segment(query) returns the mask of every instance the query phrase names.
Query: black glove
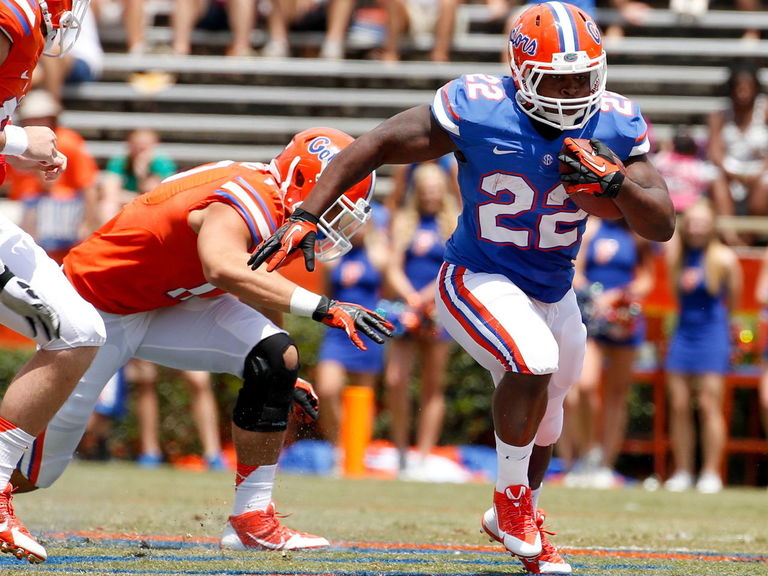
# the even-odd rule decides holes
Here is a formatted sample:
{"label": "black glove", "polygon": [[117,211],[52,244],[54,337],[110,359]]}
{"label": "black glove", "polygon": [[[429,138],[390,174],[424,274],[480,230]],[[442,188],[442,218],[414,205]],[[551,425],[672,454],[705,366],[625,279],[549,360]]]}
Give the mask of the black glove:
{"label": "black glove", "polygon": [[319,218],[299,207],[295,209],[286,222],[275,231],[273,235],[261,242],[248,260],[248,265],[255,271],[262,263],[267,262],[267,271],[271,272],[285,262],[292,252],[298,248],[302,250],[307,271],[313,271],[315,267],[315,245],[317,234],[317,226]]}
{"label": "black glove", "polygon": [[565,138],[562,149],[558,157],[560,161],[573,171],[567,172],[561,171],[560,178],[566,185],[566,193],[581,192],[591,194],[598,197],[603,196],[615,198],[619,192],[625,177],[625,170],[623,164],[606,144],[595,138],[589,140],[592,150],[583,147],[578,140],[571,138]]}
{"label": "black glove", "polygon": [[351,303],[339,302],[323,296],[312,316],[313,319],[328,326],[345,330],[351,341],[361,350],[367,350],[367,347],[357,332],[359,330],[377,343],[381,344],[385,341],[380,334],[390,337],[395,326],[378,314],[361,306]]}
{"label": "black glove", "polygon": [[296,382],[293,393],[293,411],[296,418],[300,421],[308,424],[317,421],[319,413],[319,399],[311,383],[304,379],[299,377]]}
{"label": "black glove", "polygon": [[14,312],[26,318],[30,325],[34,338],[38,333],[38,329],[42,329],[46,335],[47,340],[59,337],[60,326],[58,314],[51,306],[39,297],[27,283],[13,274],[9,268],[5,267],[0,276],[0,302]]}

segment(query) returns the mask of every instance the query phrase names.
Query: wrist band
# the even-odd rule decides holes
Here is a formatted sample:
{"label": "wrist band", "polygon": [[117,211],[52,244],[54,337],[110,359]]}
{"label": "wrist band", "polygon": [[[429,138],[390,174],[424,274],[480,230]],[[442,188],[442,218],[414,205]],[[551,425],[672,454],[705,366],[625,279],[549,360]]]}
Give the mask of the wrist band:
{"label": "wrist band", "polygon": [[3,133],[5,136],[5,144],[0,154],[15,156],[23,155],[27,150],[29,143],[29,138],[24,128],[12,125],[8,125],[3,129]]}
{"label": "wrist band", "polygon": [[311,292],[301,287],[297,286],[292,294],[290,302],[290,312],[298,316],[311,317],[315,311],[322,299],[322,296]]}

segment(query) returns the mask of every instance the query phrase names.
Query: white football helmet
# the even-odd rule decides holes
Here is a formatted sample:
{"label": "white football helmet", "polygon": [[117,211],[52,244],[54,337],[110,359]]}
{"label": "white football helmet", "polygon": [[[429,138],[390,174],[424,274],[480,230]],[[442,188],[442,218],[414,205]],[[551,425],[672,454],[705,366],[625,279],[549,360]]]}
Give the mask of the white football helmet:
{"label": "white football helmet", "polygon": [[[292,213],[304,200],[314,187],[326,166],[339,152],[351,143],[354,139],[345,133],[332,128],[321,127],[308,129],[296,134],[285,148],[270,164],[270,169],[279,182],[287,214]],[[341,195],[319,218],[318,229],[318,239],[315,246],[316,255],[321,262],[333,260],[347,253],[351,248],[350,238],[361,229],[371,216],[370,200],[375,184],[375,171]]]}

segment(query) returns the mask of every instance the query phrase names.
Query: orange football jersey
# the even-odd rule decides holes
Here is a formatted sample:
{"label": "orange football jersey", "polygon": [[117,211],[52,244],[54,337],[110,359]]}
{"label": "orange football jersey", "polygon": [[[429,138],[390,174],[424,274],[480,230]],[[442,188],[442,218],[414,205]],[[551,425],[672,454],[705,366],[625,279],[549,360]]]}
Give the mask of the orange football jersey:
{"label": "orange football jersey", "polygon": [[[0,114],[0,129],[10,122],[18,103],[29,90],[33,71],[37,64],[44,47],[45,42],[41,28],[41,12],[38,3],[33,0],[10,0],[0,2],[0,32],[10,41],[12,45],[7,57],[0,67],[0,100],[2,107]],[[4,156],[0,156],[0,184],[4,180],[6,165]]]}
{"label": "orange football jersey", "polygon": [[118,314],[130,314],[174,305],[194,296],[208,297],[224,293],[206,281],[197,252],[197,235],[188,224],[188,214],[218,201],[228,204],[238,212],[250,229],[253,247],[271,234],[284,222],[285,213],[281,196],[273,176],[264,164],[224,161],[204,165],[168,178],[152,191],[137,197],[112,219],[70,251],[64,260],[64,271],[81,296],[102,311]]}

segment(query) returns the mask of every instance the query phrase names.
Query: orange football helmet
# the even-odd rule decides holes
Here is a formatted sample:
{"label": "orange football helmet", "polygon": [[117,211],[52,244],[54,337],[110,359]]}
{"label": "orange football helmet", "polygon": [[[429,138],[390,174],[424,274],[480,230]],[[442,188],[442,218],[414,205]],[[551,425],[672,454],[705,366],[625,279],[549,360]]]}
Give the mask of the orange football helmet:
{"label": "orange football helmet", "polygon": [[[538,121],[561,130],[582,128],[599,109],[601,97],[605,91],[607,68],[600,30],[594,20],[582,10],[572,4],[554,1],[533,5],[520,14],[513,26],[509,40],[510,67],[517,90],[515,96],[517,102],[525,113]],[[544,75],[569,75],[574,74],[589,74],[589,96],[577,98],[560,98],[541,96],[537,90]]]}
{"label": "orange football helmet", "polygon": [[40,0],[39,4],[41,9],[45,39],[45,47],[43,53],[49,56],[61,57],[70,51],[79,36],[82,23],[88,9],[90,0]]}
{"label": "orange football helmet", "polygon": [[[270,169],[280,184],[287,215],[302,203],[314,187],[326,166],[339,152],[351,143],[354,139],[345,133],[332,128],[322,127],[308,129],[296,134],[282,152],[270,162]],[[316,255],[320,261],[328,261],[340,257],[351,249],[350,239],[369,219],[371,215],[370,199],[375,185],[375,172],[371,174],[346,191],[319,217],[318,230],[318,239],[315,246]]]}

